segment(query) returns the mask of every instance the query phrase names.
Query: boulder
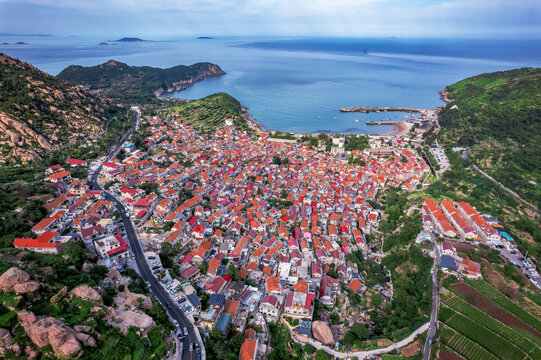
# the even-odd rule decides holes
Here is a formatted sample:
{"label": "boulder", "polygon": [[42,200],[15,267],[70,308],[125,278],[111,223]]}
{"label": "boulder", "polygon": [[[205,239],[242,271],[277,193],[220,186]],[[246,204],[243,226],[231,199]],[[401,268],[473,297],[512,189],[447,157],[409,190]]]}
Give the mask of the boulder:
{"label": "boulder", "polygon": [[77,333],[79,332],[75,333],[76,337],[84,346],[95,347],[97,344],[96,340],[91,336],[87,334],[83,333]]}
{"label": "boulder", "polygon": [[143,334],[147,334],[155,325],[154,321],[151,317],[146,314],[142,312],[137,310],[133,311],[130,310],[126,311],[115,311],[113,310],[108,318],[108,323],[111,325],[116,327],[121,330],[122,333],[126,335],[130,327],[134,326],[140,329]]}
{"label": "boulder", "polygon": [[83,285],[73,289],[70,293],[70,297],[76,296],[82,298],[83,300],[87,300],[95,302],[99,302],[103,301],[101,296],[96,290],[91,287],[87,285]]}
{"label": "boulder", "polygon": [[19,283],[14,286],[13,289],[17,294],[28,293],[34,292],[38,290],[41,284],[35,281],[26,281],[28,282]]}
{"label": "boulder", "polygon": [[28,359],[30,359],[34,358],[37,354],[36,352],[31,346],[27,345],[24,350],[26,355],[27,355]]}
{"label": "boulder", "polygon": [[13,341],[13,337],[8,329],[0,328],[0,346],[2,347],[6,347],[10,346]]}
{"label": "boulder", "polygon": [[126,307],[141,307],[145,309],[150,309],[152,305],[152,302],[150,298],[144,295],[140,294],[132,293],[126,288],[124,291],[117,294],[114,299],[115,306],[122,309]]}
{"label": "boulder", "polygon": [[12,291],[14,286],[20,283],[26,282],[30,279],[30,275],[24,271],[20,269],[15,267],[11,267],[0,276],[0,288],[4,291]]}
{"label": "boulder", "polygon": [[82,270],[83,272],[88,274],[89,273],[93,266],[91,263],[85,262],[82,267]]}
{"label": "boulder", "polygon": [[79,355],[82,350],[82,345],[77,336],[78,333],[58,319],[51,317],[36,317],[33,313],[26,311],[22,311],[18,313],[19,321],[28,336],[37,347],[41,348],[50,345],[56,357],[66,357]]}
{"label": "boulder", "polygon": [[312,333],[315,339],[326,345],[334,345],[335,341],[332,333],[331,330],[327,324],[323,322],[319,321],[314,321],[312,324]]}
{"label": "boulder", "polygon": [[77,325],[73,326],[74,330],[78,332],[88,333],[92,330],[90,326],[86,325]]}

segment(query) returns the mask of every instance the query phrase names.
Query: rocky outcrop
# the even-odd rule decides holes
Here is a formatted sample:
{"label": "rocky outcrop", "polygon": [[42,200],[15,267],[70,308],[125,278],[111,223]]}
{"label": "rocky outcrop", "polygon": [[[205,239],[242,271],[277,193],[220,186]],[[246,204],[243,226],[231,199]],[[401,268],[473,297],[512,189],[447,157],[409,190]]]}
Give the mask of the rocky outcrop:
{"label": "rocky outcrop", "polygon": [[101,296],[96,290],[91,287],[87,285],[83,285],[73,289],[70,293],[70,297],[76,296],[81,298],[85,300],[96,302],[100,302],[102,301],[102,297]]}
{"label": "rocky outcrop", "polygon": [[17,284],[24,283],[30,279],[30,275],[24,271],[20,269],[15,267],[11,267],[0,276],[0,288],[4,291],[12,291]]}
{"label": "rocky outcrop", "polygon": [[17,294],[29,293],[34,292],[38,290],[41,284],[35,281],[29,281],[27,282],[19,283],[14,286],[13,289]]}
{"label": "rocky outcrop", "polygon": [[32,312],[24,311],[20,311],[18,315],[19,322],[27,335],[37,347],[42,348],[50,345],[55,355],[59,357],[64,356],[77,356],[81,354],[83,346],[96,346],[96,341],[90,335],[78,332],[65,324],[61,320],[50,317],[36,317]]}
{"label": "rocky outcrop", "polygon": [[334,345],[335,341],[331,330],[327,324],[323,322],[319,321],[314,321],[312,324],[312,333],[315,339],[326,345]]}
{"label": "rocky outcrop", "polygon": [[150,298],[144,295],[133,293],[127,289],[124,291],[118,293],[114,300],[116,307],[122,309],[128,307],[141,307],[145,309],[150,309],[152,305]]}
{"label": "rocky outcrop", "polygon": [[20,355],[21,349],[19,344],[13,344],[13,339],[14,339],[12,335],[8,329],[0,328],[0,355],[4,355],[6,354],[8,350],[12,350],[18,357],[19,353]]}
{"label": "rocky outcrop", "polygon": [[144,313],[138,310],[129,310],[125,311],[119,310],[114,310],[113,308],[109,308],[109,314],[104,318],[109,324],[118,328],[125,336],[128,332],[129,328],[134,326],[140,329],[142,333],[142,335],[146,335],[149,331],[155,327],[155,322],[151,317]]}

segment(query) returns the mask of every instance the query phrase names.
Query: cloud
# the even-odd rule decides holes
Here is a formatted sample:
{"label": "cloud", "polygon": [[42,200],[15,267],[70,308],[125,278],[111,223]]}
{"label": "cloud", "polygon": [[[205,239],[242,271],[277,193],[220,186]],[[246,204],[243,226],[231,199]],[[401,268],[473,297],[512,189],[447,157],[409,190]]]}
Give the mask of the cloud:
{"label": "cloud", "polygon": [[[56,29],[67,28],[75,26],[95,33],[122,32],[137,30],[137,33],[176,35],[191,33],[212,33],[216,35],[319,35],[384,36],[392,35],[405,36],[527,36],[533,37],[541,34],[541,8],[536,0],[505,1],[499,0],[264,0],[92,0],[0,0],[0,32],[27,32],[31,29],[37,32],[51,32],[48,26]],[[17,18],[21,19],[20,24],[16,22]]]}

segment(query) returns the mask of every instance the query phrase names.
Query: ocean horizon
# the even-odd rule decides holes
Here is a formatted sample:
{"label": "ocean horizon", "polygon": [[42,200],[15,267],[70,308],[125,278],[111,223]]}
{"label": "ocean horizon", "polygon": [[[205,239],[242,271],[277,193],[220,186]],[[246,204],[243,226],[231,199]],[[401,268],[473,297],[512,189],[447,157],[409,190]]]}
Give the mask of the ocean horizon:
{"label": "ocean horizon", "polygon": [[[448,85],[467,77],[483,73],[529,66],[538,66],[541,62],[541,41],[534,39],[514,40],[461,39],[356,38],[272,37],[223,37],[208,39],[185,38],[156,41],[118,43],[114,45],[99,45],[105,38],[6,36],[0,36],[0,43],[7,42],[11,45],[0,45],[0,51],[30,63],[42,70],[55,75],[71,64],[87,66],[100,64],[112,59],[131,65],[165,67],[206,61],[218,64],[227,74],[223,76],[208,78],[189,87],[184,91],[164,95],[194,100],[218,92],[227,92],[239,100],[249,111],[255,120],[267,129],[298,133],[328,132],[360,134],[387,133],[393,130],[392,126],[366,126],[367,121],[393,120],[398,121],[411,117],[409,113],[340,113],[339,107],[392,106],[433,109],[443,104],[438,92]],[[26,45],[13,45],[17,41],[24,41]]]}

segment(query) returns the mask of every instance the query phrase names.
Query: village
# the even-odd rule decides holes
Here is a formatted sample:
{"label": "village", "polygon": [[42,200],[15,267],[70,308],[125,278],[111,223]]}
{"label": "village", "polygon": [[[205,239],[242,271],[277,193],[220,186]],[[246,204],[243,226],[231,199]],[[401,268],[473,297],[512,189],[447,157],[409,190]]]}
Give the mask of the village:
{"label": "village", "polygon": [[[351,313],[351,293],[389,303],[393,297],[393,283],[387,278],[375,284],[347,256],[354,253],[377,265],[385,255],[373,240],[385,213],[373,203],[379,193],[390,187],[411,191],[422,188],[430,170],[408,138],[390,142],[380,139],[370,140],[370,148],[352,151],[345,157],[344,140],[336,136],[330,153],[299,143],[273,141],[269,133],[260,132],[255,140],[228,121],[212,135],[202,135],[179,119],[152,117],[140,121],[143,137],[137,147],[135,141],[125,144],[116,159],[103,162],[98,182],[124,205],[145,251],[144,255],[153,273],[175,302],[203,334],[216,328],[225,338],[231,330],[246,335],[239,359],[264,358],[269,352],[269,323],[284,322],[296,335],[314,338],[323,345],[336,348],[353,323],[363,318],[365,311]],[[65,242],[81,240],[87,249],[97,252],[100,264],[117,269],[136,268],[119,212],[100,190],[92,190],[85,179],[72,178],[73,169],[87,167],[91,177],[99,162],[90,164],[76,159],[67,159],[64,164],[50,167],[43,176],[55,187],[58,197],[44,205],[50,214],[33,227],[36,238],[14,239],[14,247],[50,254],[61,253]],[[481,278],[480,264],[457,255],[454,244],[458,242],[481,242],[512,256],[521,257],[512,239],[496,219],[480,214],[468,203],[437,202],[426,198],[421,209],[423,228],[415,241],[434,243],[441,251],[426,250],[426,255],[439,260],[445,273],[460,277]],[[539,278],[535,269],[530,269],[532,281]],[[331,319],[341,318],[340,326]]]}

